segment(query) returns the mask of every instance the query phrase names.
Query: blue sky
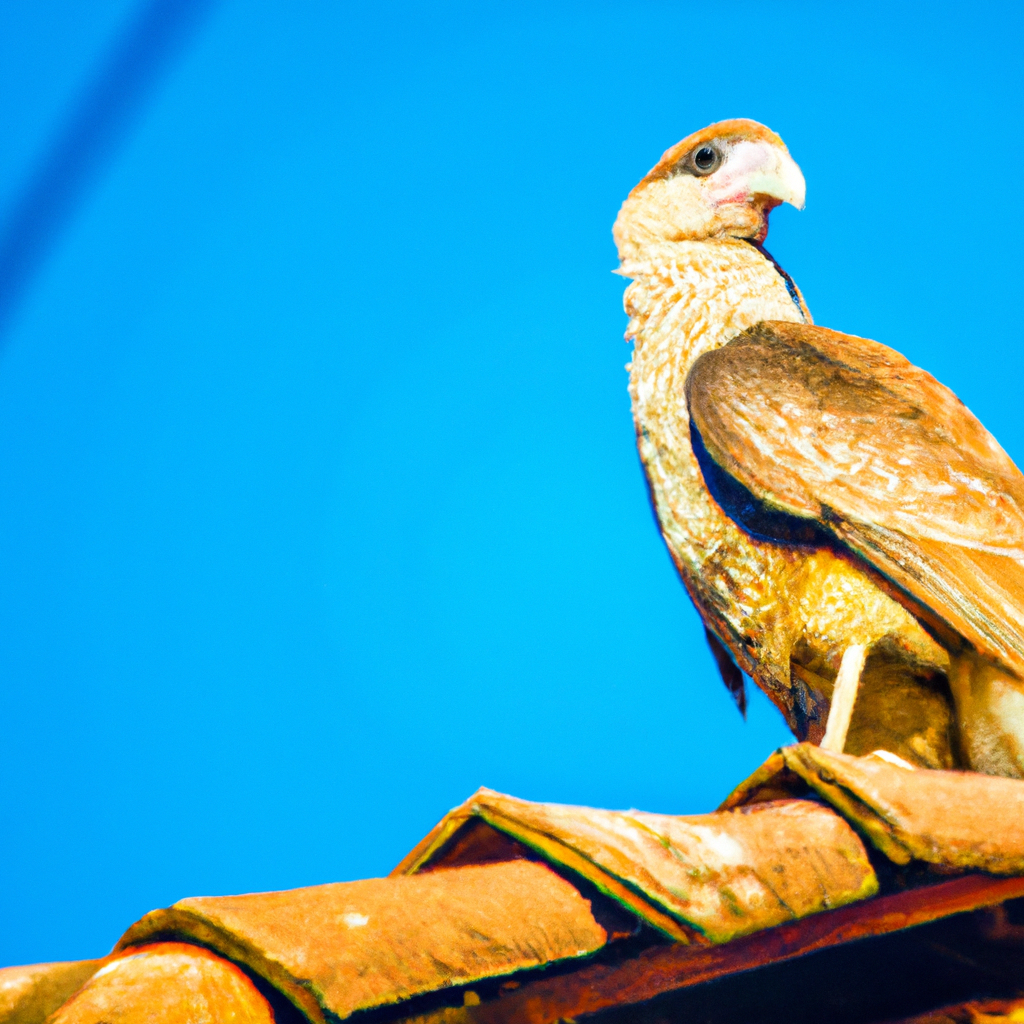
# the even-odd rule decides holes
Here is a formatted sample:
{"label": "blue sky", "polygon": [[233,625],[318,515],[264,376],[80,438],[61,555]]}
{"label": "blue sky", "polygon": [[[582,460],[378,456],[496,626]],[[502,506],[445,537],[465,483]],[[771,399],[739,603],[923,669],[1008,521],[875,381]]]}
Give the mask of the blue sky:
{"label": "blue sky", "polygon": [[[777,211],[768,246],[801,285],[818,323],[892,344],[954,388],[1020,463],[1024,458],[1019,189],[1024,100],[1020,5],[700,3],[351,4],[325,0],[219,0],[164,74],[65,222],[0,339],[0,964],[101,956],[140,914],[184,896],[283,888],[386,873],[451,805],[482,784],[528,798],[684,813],[707,811],[788,735],[778,714],[757,694],[744,724],[717,678],[697,621],[654,528],[633,444],[624,367],[628,357],[610,227],[623,196],[671,143],[715,119],[752,116],[780,131],[808,178],[808,209]],[[0,226],[139,7],[137,0],[36,0],[0,5]]]}

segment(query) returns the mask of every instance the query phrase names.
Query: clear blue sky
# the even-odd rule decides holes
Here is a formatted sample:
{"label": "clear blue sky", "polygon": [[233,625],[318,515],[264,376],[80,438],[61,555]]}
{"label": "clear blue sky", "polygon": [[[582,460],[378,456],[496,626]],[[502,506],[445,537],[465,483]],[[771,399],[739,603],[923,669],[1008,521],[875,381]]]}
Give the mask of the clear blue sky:
{"label": "clear blue sky", "polygon": [[[102,955],[140,914],[184,896],[282,888],[386,873],[444,812],[482,784],[533,799],[684,813],[708,810],[788,735],[778,714],[757,694],[744,724],[715,674],[700,628],[655,530],[634,450],[623,366],[628,358],[610,227],[622,197],[668,145],[714,119],[753,116],[780,131],[808,177],[808,210],[777,212],[768,246],[800,283],[819,323],[893,344],[955,388],[1019,462],[1024,460],[1021,193],[1022,5],[689,3],[352,4],[331,0],[221,0],[165,74],[64,225],[0,340],[0,964]],[[0,220],[8,215],[139,3],[135,0],[20,0],[0,7]]]}

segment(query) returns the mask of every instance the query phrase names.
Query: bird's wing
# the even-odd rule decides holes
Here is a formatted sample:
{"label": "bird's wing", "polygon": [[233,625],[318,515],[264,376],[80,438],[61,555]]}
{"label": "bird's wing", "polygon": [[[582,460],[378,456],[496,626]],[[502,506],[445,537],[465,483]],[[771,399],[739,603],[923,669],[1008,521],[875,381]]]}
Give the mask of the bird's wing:
{"label": "bird's wing", "polygon": [[804,324],[763,322],[696,361],[686,382],[691,419],[711,459],[771,509],[819,522],[890,580],[913,608],[938,629],[943,625],[1024,677],[1024,476],[995,440],[949,389],[894,351],[876,342]]}
{"label": "bird's wing", "polygon": [[747,718],[747,700],[744,676],[741,669],[735,664],[726,646],[709,628],[705,628],[705,634],[707,642],[723,682],[736,704],[743,718]]}

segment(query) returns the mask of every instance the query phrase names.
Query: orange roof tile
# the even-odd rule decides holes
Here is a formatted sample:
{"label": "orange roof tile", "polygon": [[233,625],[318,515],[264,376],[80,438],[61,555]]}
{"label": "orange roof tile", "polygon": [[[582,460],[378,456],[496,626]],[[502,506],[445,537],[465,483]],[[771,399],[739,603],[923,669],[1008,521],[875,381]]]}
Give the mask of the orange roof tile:
{"label": "orange roof tile", "polygon": [[269,1004],[247,975],[235,965],[211,952],[191,944],[161,943],[112,958],[94,974],[84,987],[48,1020],[48,1024],[210,1024],[274,1024],[274,1015]]}
{"label": "orange roof tile", "polygon": [[[228,1017],[257,1023],[265,1009],[251,978],[283,995],[312,1021],[325,1022],[365,1011],[419,1014],[418,1024],[543,1024],[640,1002],[766,965],[776,965],[869,936],[879,937],[1024,897],[1024,783],[973,774],[902,768],[875,757],[855,758],[802,744],[777,752],[712,815],[674,816],[538,804],[483,790],[446,816],[401,863],[391,877],[275,893],[189,899],[148,915],[129,929],[103,967],[53,1020],[53,1024],[135,1023],[148,1001],[163,999],[168,1008],[164,1024]],[[82,963],[0,971],[0,1023],[39,1024],[62,992],[65,999],[98,965]],[[875,865],[891,861],[881,893]],[[1024,927],[1005,923],[995,942]],[[110,1016],[119,1000],[127,1007],[121,1017]],[[466,1003],[453,1006],[448,991]]]}
{"label": "orange roof tile", "polygon": [[92,975],[101,964],[101,960],[49,963],[0,969],[0,1021],[4,1024],[35,1024],[63,1005]]}
{"label": "orange roof tile", "polygon": [[375,879],[280,892],[230,897],[185,899],[166,910],[153,911],[128,930],[117,946],[118,951],[169,935],[195,940],[258,973],[291,999],[313,1022],[398,1002],[423,993],[591,954],[604,945],[608,936],[577,889],[541,863],[513,861],[398,879]]}
{"label": "orange roof tile", "polygon": [[552,804],[536,804],[483,789],[444,818],[395,870],[397,876],[445,863],[445,853],[475,817],[524,844],[551,862],[582,876],[652,926],[675,940],[721,942],[874,895],[879,885],[860,838],[839,815],[815,802],[791,799],[707,815],[671,816],[634,811],[618,812]]}
{"label": "orange roof tile", "polygon": [[815,793],[827,801],[893,862],[904,865],[914,859],[949,868],[982,870],[995,874],[1024,874],[1024,782],[974,773],[900,767],[875,756],[859,757],[828,752],[807,742],[779,750],[721,805],[725,811],[777,797],[787,771],[807,784]]}

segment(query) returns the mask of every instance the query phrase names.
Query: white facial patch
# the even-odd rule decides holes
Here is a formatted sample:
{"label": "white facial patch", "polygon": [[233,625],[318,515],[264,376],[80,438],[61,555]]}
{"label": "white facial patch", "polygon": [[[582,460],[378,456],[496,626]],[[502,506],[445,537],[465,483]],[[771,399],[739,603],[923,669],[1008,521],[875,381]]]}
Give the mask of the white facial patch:
{"label": "white facial patch", "polygon": [[741,140],[730,145],[723,167],[708,179],[711,199],[715,205],[733,202],[743,202],[755,194],[767,195],[800,208],[804,205],[805,183],[802,173],[790,156],[777,146],[763,141]]}

